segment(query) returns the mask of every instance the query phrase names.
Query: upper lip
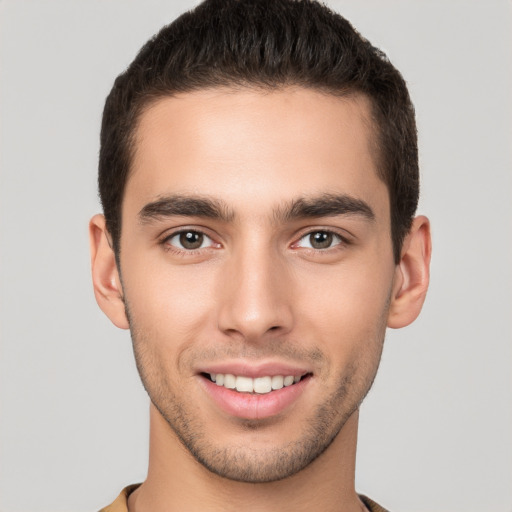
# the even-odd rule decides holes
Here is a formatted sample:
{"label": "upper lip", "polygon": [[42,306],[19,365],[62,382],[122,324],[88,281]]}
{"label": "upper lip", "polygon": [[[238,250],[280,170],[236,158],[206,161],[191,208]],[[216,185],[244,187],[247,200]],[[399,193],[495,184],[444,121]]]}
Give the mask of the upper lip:
{"label": "upper lip", "polygon": [[278,375],[287,376],[291,375],[296,376],[311,373],[311,369],[304,366],[282,362],[261,362],[239,361],[222,362],[206,364],[198,368],[198,373],[219,374],[230,374],[238,376],[244,376],[254,378],[266,376],[274,376]]}

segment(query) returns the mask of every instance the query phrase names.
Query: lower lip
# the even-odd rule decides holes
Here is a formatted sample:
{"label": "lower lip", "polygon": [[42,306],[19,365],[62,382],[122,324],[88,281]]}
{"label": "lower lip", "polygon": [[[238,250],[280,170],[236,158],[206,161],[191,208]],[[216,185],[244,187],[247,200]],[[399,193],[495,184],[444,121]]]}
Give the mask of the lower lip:
{"label": "lower lip", "polygon": [[232,416],[247,419],[262,419],[274,416],[282,412],[296,402],[304,391],[311,378],[307,376],[297,383],[265,394],[242,393],[217,385],[205,377],[200,376],[203,386],[207,393],[220,409]]}

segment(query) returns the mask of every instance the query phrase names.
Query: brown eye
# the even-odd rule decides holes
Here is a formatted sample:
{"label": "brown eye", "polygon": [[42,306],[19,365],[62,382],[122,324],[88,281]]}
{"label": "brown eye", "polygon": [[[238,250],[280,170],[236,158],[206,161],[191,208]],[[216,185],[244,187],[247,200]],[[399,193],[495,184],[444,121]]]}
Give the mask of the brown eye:
{"label": "brown eye", "polygon": [[302,237],[297,244],[297,247],[309,248],[310,249],[323,250],[331,248],[343,242],[342,238],[338,235],[330,231],[318,230],[320,231],[314,231],[307,234]]}
{"label": "brown eye", "polygon": [[309,235],[309,239],[311,246],[316,249],[325,249],[331,246],[333,241],[333,234],[329,232],[321,231],[320,232],[316,232]]}
{"label": "brown eye", "polygon": [[212,245],[212,240],[201,232],[189,230],[190,231],[183,231],[175,234],[167,239],[168,244],[182,250],[195,250]]}
{"label": "brown eye", "polygon": [[197,232],[185,232],[180,234],[179,239],[182,246],[186,249],[197,249],[201,247],[203,242],[203,238],[204,238],[202,234]]}

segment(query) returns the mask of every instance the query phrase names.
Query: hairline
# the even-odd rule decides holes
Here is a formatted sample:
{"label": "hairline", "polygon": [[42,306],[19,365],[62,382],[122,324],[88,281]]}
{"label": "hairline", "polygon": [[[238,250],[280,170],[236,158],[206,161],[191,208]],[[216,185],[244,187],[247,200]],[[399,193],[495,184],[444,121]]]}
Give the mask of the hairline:
{"label": "hairline", "polygon": [[[131,129],[125,140],[126,145],[125,149],[128,161],[127,172],[120,195],[117,231],[117,239],[113,240],[113,246],[118,260],[121,251],[122,217],[124,199],[128,183],[133,173],[133,166],[140,143],[139,132],[143,115],[162,100],[205,91],[218,91],[235,93],[249,91],[272,94],[271,93],[297,89],[308,90],[343,100],[362,98],[368,102],[368,109],[361,109],[361,118],[368,131],[368,148],[375,167],[376,176],[385,184],[388,193],[390,212],[391,216],[391,187],[385,178],[386,174],[383,151],[380,146],[381,142],[381,127],[376,115],[376,101],[371,95],[354,87],[348,87],[337,89],[319,84],[310,84],[293,81],[271,84],[255,81],[243,81],[234,79],[230,82],[227,76],[225,83],[216,85],[191,86],[182,90],[162,89],[154,88],[145,92],[134,105],[131,114],[132,118]],[[393,243],[392,223],[390,218],[390,235]]]}

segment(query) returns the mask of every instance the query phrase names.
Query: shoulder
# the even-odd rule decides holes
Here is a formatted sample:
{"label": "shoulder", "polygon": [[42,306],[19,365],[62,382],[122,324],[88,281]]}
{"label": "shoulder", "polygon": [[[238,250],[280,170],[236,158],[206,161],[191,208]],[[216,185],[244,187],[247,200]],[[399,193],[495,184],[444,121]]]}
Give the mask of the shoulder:
{"label": "shoulder", "polygon": [[363,495],[359,495],[359,497],[363,503],[367,508],[370,512],[389,512],[389,511],[375,502],[369,498]]}
{"label": "shoulder", "polygon": [[114,502],[108,506],[102,509],[98,512],[128,512],[128,508],[127,501],[130,494],[142,484],[134,484],[128,486],[124,488]]}

